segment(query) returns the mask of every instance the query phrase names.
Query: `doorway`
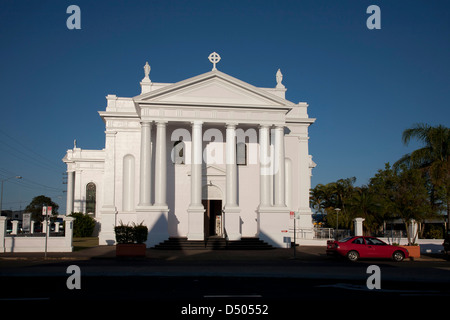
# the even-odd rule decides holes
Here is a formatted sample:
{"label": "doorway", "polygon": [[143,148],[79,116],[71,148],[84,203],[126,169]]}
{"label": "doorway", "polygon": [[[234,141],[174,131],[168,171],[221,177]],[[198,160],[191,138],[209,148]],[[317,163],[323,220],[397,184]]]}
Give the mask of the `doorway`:
{"label": "doorway", "polygon": [[205,238],[213,236],[221,235],[221,229],[222,231],[221,225],[217,225],[217,220],[221,221],[222,217],[222,200],[202,200],[202,203],[205,209],[204,222],[204,226]]}

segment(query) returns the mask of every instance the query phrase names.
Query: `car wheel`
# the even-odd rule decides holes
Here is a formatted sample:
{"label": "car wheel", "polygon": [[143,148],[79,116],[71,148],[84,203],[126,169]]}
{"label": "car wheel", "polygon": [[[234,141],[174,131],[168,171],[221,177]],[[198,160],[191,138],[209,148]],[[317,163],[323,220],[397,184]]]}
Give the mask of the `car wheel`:
{"label": "car wheel", "polygon": [[347,253],[347,257],[350,261],[354,262],[358,260],[359,258],[359,253],[356,251],[352,250]]}
{"label": "car wheel", "polygon": [[392,258],[394,261],[399,262],[403,261],[405,257],[405,254],[401,251],[398,250],[393,253]]}

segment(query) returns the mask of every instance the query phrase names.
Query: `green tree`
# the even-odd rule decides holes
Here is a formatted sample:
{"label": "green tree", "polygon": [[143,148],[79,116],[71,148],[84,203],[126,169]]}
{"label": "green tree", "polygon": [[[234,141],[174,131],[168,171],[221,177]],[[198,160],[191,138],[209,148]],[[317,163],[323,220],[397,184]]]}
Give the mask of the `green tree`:
{"label": "green tree", "polygon": [[[423,144],[423,147],[405,155],[393,165],[397,169],[402,165],[412,168],[417,168],[426,172],[432,184],[430,191],[430,198],[434,207],[436,208],[436,200],[440,199],[447,212],[447,219],[450,219],[450,128],[440,125],[434,127],[423,123],[419,123],[404,131],[402,137],[404,145],[408,145],[411,139],[415,139]],[[447,224],[447,230],[449,230],[449,224]]]}
{"label": "green tree", "polygon": [[365,228],[368,232],[373,233],[379,230],[383,224],[384,220],[384,216],[381,213],[380,206],[372,189],[368,186],[364,185],[364,186],[354,188],[348,207],[352,218],[361,217],[365,219]]}
{"label": "green tree", "polygon": [[431,208],[429,201],[428,191],[426,187],[426,179],[420,170],[407,168],[404,164],[396,171],[387,163],[384,170],[379,170],[375,176],[370,181],[370,187],[377,196],[377,200],[380,207],[385,218],[400,218],[404,223],[407,231],[408,241],[411,244],[416,235],[409,234],[409,227],[411,219],[413,219],[420,223],[429,215]]}
{"label": "green tree", "polygon": [[36,221],[42,222],[44,218],[42,214],[42,210],[43,206],[52,206],[52,215],[55,219],[58,214],[59,205],[52,201],[50,197],[47,197],[43,195],[41,195],[33,198],[31,202],[27,206],[24,211],[32,213],[32,219]]}

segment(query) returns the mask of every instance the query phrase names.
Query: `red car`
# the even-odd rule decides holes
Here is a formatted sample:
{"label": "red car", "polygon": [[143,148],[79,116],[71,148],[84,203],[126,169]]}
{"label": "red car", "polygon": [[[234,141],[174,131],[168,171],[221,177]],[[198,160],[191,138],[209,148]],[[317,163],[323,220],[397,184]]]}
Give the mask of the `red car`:
{"label": "red car", "polygon": [[390,258],[395,261],[399,262],[409,257],[408,251],[402,247],[390,245],[377,238],[373,237],[354,236],[345,238],[339,241],[331,240],[327,240],[327,255],[340,255],[346,257],[351,261],[356,261],[360,258]]}

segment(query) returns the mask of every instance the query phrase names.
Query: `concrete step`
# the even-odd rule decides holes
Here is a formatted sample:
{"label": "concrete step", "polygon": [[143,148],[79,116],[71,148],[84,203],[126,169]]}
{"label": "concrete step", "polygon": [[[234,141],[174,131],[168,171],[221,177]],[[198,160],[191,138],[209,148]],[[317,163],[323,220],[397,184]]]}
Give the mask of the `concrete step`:
{"label": "concrete step", "polygon": [[227,241],[226,239],[217,237],[210,237],[203,241],[199,241],[187,240],[187,238],[170,238],[159,244],[154,247],[155,249],[168,250],[218,250],[222,249],[231,250],[264,250],[273,249],[273,247],[261,240],[257,238],[243,238],[238,241]]}

